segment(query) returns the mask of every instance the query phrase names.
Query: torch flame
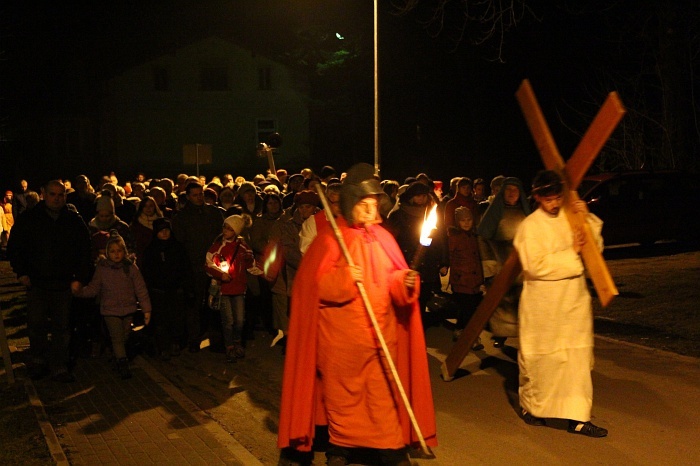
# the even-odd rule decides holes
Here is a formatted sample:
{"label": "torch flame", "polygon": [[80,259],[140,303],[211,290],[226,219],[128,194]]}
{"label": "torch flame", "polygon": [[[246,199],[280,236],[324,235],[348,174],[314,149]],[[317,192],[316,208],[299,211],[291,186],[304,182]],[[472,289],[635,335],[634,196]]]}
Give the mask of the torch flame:
{"label": "torch flame", "polygon": [[420,240],[420,244],[426,247],[431,246],[432,239],[430,236],[432,232],[436,227],[437,223],[437,205],[434,205],[427,217],[424,221],[421,232]]}

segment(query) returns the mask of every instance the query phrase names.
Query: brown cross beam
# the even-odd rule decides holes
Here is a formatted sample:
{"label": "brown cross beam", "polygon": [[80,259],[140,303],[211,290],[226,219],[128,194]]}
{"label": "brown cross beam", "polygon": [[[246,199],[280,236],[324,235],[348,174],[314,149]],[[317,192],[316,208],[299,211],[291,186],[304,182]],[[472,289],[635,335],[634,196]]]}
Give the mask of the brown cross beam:
{"label": "brown cross beam", "polygon": [[[546,168],[557,171],[565,181],[565,198],[564,205],[568,206],[579,199],[576,189],[612,132],[624,114],[625,110],[616,92],[610,93],[568,162],[565,164],[559,152],[528,80],[524,80],[516,93],[517,98]],[[522,270],[517,251],[513,249],[467,326],[441,366],[442,379],[450,382],[503,297]],[[598,249],[591,230],[585,220],[586,212],[576,214],[569,208],[563,208],[569,222],[574,228],[582,227],[586,236],[586,243],[581,252],[584,264],[593,283],[602,306],[606,307],[618,292],[602,256]]]}

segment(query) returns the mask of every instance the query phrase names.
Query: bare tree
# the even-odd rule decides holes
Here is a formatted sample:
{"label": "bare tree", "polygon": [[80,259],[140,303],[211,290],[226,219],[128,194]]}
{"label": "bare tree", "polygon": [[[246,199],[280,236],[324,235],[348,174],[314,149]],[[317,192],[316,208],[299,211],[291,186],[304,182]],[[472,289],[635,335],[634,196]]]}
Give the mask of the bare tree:
{"label": "bare tree", "polygon": [[392,0],[392,4],[397,14],[401,15],[416,14],[430,36],[436,37],[442,34],[448,35],[456,47],[464,41],[474,45],[487,45],[493,48],[495,54],[493,59],[501,62],[505,62],[503,50],[506,33],[527,18],[539,19],[526,0]]}
{"label": "bare tree", "polygon": [[[587,63],[593,72],[581,94],[587,97],[576,105],[581,121],[588,120],[606,96],[608,91],[614,89],[620,94],[628,112],[598,160],[598,168],[602,170],[637,169],[671,169],[698,170],[700,150],[700,83],[697,78],[700,46],[700,8],[694,0],[635,0],[603,0],[593,5],[568,10],[573,15],[588,15],[591,23],[600,22],[599,33],[603,35],[602,46],[590,52]],[[579,126],[574,120],[567,125],[571,128]]]}

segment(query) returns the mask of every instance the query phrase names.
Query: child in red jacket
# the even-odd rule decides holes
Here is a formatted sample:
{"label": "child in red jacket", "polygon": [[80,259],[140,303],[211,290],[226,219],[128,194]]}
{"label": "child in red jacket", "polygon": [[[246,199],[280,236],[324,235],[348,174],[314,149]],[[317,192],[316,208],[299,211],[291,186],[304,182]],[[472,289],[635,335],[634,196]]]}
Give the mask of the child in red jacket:
{"label": "child in red jacket", "polygon": [[[472,211],[466,207],[458,207],[455,211],[455,225],[450,227],[449,234],[450,277],[449,282],[452,288],[452,297],[458,308],[458,315],[454,339],[458,339],[462,331],[470,320],[482,298],[482,293],[484,281],[478,238],[475,231]],[[484,349],[478,339],[473,350]]]}
{"label": "child in red jacket", "polygon": [[225,218],[222,230],[222,234],[218,236],[206,254],[206,271],[220,286],[220,301],[219,305],[226,349],[226,357],[228,362],[235,362],[237,358],[244,358],[245,350],[242,344],[242,332],[245,316],[245,295],[247,283],[246,270],[254,266],[254,260],[252,251],[245,243],[240,235],[244,228],[252,225],[252,219],[247,215],[233,215]]}

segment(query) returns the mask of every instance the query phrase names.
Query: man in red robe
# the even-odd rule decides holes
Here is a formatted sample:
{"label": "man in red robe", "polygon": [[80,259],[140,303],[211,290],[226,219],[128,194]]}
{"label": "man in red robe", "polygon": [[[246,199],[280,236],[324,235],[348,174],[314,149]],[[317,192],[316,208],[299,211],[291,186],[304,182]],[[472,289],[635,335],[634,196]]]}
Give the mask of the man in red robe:
{"label": "man in red robe", "polygon": [[343,217],[337,221],[355,267],[349,267],[331,228],[320,231],[301,262],[292,294],[288,345],[284,372],[278,443],[278,447],[307,451],[312,447],[315,425],[328,425],[330,444],[327,451],[328,465],[347,465],[355,448],[374,449],[384,465],[408,465],[407,446],[418,444],[418,438],[412,426],[356,283],[362,280],[370,302],[425,441],[430,446],[437,445],[434,412],[424,337],[418,304],[420,282],[407,265],[393,237],[379,225],[378,203],[383,192],[370,165],[360,164],[351,168],[341,190],[340,200]]}

